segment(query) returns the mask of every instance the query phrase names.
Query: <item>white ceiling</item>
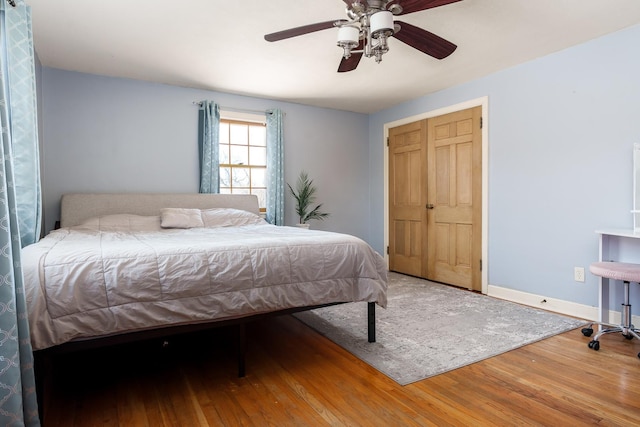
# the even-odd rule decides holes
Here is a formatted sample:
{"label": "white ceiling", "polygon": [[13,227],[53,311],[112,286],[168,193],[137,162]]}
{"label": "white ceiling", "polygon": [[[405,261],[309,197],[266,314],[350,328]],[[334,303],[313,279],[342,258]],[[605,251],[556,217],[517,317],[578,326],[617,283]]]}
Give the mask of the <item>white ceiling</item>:
{"label": "white ceiling", "polygon": [[336,28],[272,43],[264,41],[264,34],[318,22],[345,18],[345,2],[338,0],[25,0],[32,8],[33,31],[36,51],[43,66],[102,75],[129,78],[195,88],[254,96],[365,113],[370,113],[549,54],[640,22],[640,0],[467,0],[403,16],[402,20],[428,30],[458,45],[458,49],[445,60],[436,60],[394,39],[390,40],[390,50],[379,65],[372,59],[363,58],[356,70],[348,73],[336,73],[342,50],[335,45]]}

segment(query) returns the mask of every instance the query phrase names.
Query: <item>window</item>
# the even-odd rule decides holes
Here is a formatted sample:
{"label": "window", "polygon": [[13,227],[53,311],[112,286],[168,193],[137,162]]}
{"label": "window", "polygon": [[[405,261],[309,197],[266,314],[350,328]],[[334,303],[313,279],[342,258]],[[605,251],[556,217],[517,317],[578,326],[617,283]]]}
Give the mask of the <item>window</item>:
{"label": "window", "polygon": [[224,119],[220,119],[220,125],[219,152],[220,194],[252,194],[257,195],[261,212],[266,212],[267,166],[266,137],[266,127],[264,123]]}

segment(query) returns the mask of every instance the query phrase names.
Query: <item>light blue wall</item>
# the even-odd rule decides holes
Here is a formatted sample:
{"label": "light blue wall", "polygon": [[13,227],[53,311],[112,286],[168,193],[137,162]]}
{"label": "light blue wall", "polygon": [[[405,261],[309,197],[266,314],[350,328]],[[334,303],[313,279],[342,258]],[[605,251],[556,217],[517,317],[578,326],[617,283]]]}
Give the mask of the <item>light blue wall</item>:
{"label": "light blue wall", "polygon": [[[280,108],[284,111],[285,180],[294,184],[300,169],[307,170],[318,186],[318,200],[331,215],[325,222],[313,222],[313,228],[345,232],[367,239],[369,230],[368,155],[368,115],[193,89],[44,68],[42,72],[43,131],[44,140],[43,161],[44,166],[43,191],[47,230],[51,229],[58,218],[60,196],[66,192],[198,192],[197,107],[192,102],[211,98],[224,107],[257,110]],[[295,224],[294,202],[288,195],[285,206],[287,224]]]}
{"label": "light blue wall", "polygon": [[[594,230],[601,228],[632,228],[632,146],[640,141],[640,26],[636,26],[579,46],[371,115],[369,125],[372,201],[371,243],[379,250],[383,244],[383,124],[488,95],[489,169],[488,207],[489,213],[488,263],[489,284],[593,306],[597,306],[597,278],[587,272],[585,284],[574,282],[573,266],[587,266],[598,257],[598,241]],[[640,307],[640,290],[636,290],[634,304]],[[640,249],[636,249],[636,261],[640,261]]]}

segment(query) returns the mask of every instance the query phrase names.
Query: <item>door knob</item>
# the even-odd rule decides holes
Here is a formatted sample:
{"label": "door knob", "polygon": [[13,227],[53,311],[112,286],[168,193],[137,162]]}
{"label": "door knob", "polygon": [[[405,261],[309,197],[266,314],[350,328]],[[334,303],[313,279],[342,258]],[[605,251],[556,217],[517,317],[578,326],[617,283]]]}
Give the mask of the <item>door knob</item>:
{"label": "door knob", "polygon": [[436,207],[432,204],[427,204],[426,207],[428,209],[433,209]]}

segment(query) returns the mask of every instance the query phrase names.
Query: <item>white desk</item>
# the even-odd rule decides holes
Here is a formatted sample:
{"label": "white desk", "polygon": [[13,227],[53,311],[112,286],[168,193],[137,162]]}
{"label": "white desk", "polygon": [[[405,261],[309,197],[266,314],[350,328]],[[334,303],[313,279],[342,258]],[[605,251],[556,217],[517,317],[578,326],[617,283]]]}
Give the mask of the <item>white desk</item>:
{"label": "white desk", "polygon": [[[602,229],[595,232],[600,235],[599,244],[599,261],[618,261],[611,258],[611,248],[621,239],[640,239],[640,233],[630,229]],[[610,295],[609,278],[600,277],[599,282],[599,322],[609,323],[609,312],[610,308],[609,293]]]}

